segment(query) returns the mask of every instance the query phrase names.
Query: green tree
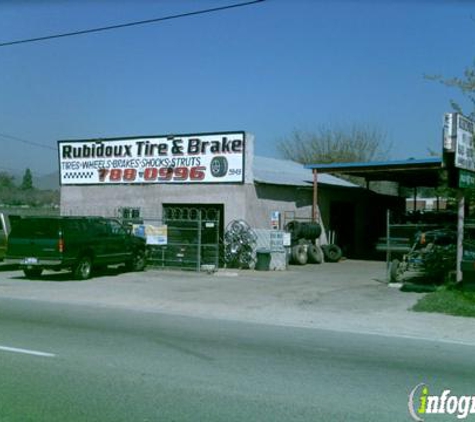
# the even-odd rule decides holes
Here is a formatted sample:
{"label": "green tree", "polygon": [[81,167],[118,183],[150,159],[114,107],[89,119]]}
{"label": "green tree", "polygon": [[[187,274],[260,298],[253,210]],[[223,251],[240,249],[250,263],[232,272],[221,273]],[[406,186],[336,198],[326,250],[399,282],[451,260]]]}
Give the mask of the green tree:
{"label": "green tree", "polygon": [[32,190],[33,188],[33,179],[31,171],[28,167],[25,171],[22,181],[21,187],[20,188],[25,191]]}
{"label": "green tree", "polygon": [[51,190],[40,190],[33,187],[32,175],[30,170],[26,169],[22,184],[18,187],[14,182],[14,177],[5,172],[0,172],[0,204],[4,204],[12,206],[22,206],[27,205],[33,207],[48,207],[53,209],[59,205],[59,191]]}
{"label": "green tree", "polygon": [[321,125],[314,131],[308,131],[294,130],[290,135],[278,141],[277,146],[282,155],[286,158],[303,164],[343,162],[363,162],[388,159],[391,146],[387,141],[386,133],[373,126],[355,124],[349,127],[332,127]]}
{"label": "green tree", "polygon": [[6,189],[12,188],[14,187],[14,183],[13,180],[14,180],[13,176],[12,176],[6,172],[0,172],[0,188],[8,188]]}

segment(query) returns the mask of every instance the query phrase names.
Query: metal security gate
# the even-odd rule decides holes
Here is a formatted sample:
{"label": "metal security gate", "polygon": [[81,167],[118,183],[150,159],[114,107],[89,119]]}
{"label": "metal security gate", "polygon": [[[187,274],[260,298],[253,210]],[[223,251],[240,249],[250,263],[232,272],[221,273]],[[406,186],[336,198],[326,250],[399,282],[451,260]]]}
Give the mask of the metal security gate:
{"label": "metal security gate", "polygon": [[220,206],[200,205],[164,205],[163,210],[164,219],[154,221],[146,218],[146,223],[156,228],[157,236],[153,237],[153,229],[150,229],[151,236],[147,234],[147,249],[148,265],[157,268],[175,268],[199,271],[213,271],[218,269],[219,263],[221,216]]}

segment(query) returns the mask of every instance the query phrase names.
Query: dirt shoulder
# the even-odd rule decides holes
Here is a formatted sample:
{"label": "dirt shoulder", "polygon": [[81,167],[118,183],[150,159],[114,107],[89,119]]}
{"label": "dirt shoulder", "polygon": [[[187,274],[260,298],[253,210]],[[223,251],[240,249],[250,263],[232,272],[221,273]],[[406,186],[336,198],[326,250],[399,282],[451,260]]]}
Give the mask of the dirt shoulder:
{"label": "dirt shoulder", "polygon": [[321,328],[325,329],[466,343],[475,345],[475,319],[420,313],[408,311],[422,295],[417,293],[404,293],[385,284],[385,264],[381,262],[355,261],[349,260],[335,264],[309,265],[302,267],[291,267],[290,271],[280,272],[223,270],[214,274],[174,271],[148,270],[142,273],[126,273],[112,269],[88,281],[69,281],[67,275],[62,273],[46,273],[39,281],[27,281],[21,272],[5,268],[0,269],[0,297],[5,298],[80,304],[87,305],[126,308],[151,312],[159,312],[209,318],[226,319],[279,325]]}

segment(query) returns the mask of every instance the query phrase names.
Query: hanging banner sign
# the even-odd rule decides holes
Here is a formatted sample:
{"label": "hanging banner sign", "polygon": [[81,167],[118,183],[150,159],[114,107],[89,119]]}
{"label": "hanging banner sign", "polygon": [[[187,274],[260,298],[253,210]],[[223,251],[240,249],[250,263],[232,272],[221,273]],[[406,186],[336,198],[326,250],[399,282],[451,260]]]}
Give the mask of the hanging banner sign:
{"label": "hanging banner sign", "polygon": [[473,122],[459,113],[446,113],[444,116],[444,147],[445,151],[454,153],[454,166],[461,169],[475,171],[475,162],[474,131],[474,122]]}
{"label": "hanging banner sign", "polygon": [[225,133],[190,135],[163,136],[143,138],[131,138],[73,141],[58,141],[60,178],[61,185],[118,184],[183,183],[242,183],[244,179],[245,132],[227,132]]}

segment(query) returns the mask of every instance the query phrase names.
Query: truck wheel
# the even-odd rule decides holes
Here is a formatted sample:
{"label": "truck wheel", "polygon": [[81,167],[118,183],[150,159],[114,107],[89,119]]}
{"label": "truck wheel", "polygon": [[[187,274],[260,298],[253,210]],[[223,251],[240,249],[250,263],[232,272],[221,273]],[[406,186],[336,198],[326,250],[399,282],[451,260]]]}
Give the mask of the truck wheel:
{"label": "truck wheel", "polygon": [[311,263],[320,264],[322,263],[324,259],[324,255],[322,250],[320,246],[314,245],[313,244],[308,246],[307,252],[308,256],[308,261]]}
{"label": "truck wheel", "polygon": [[126,267],[127,271],[130,271],[139,272],[144,270],[146,265],[146,259],[144,251],[140,250],[139,250],[134,253],[132,260],[126,263]]}
{"label": "truck wheel", "polygon": [[90,257],[88,256],[82,256],[78,261],[76,265],[73,270],[73,275],[75,279],[80,280],[85,280],[90,278],[91,277],[92,269],[92,261]]}
{"label": "truck wheel", "polygon": [[41,268],[24,268],[23,271],[27,279],[35,279],[40,277],[42,273],[43,269]]}

